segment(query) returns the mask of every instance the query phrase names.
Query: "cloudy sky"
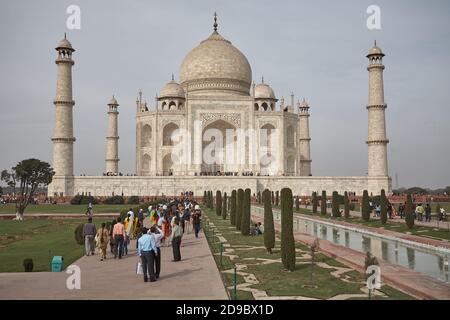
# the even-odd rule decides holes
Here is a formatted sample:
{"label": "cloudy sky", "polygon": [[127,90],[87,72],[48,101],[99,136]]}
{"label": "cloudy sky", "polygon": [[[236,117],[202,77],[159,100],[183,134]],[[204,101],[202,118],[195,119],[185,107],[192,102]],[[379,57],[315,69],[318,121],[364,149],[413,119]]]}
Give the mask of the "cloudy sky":
{"label": "cloudy sky", "polygon": [[[367,170],[367,86],[366,54],[376,39],[386,54],[385,97],[388,105],[387,119],[389,170],[394,185],[407,186],[440,187],[450,185],[450,87],[448,78],[450,73],[450,4],[449,0],[417,1],[406,0],[286,1],[253,0],[249,1],[147,1],[141,0],[119,1],[42,0],[38,1],[0,0],[0,169],[9,168],[20,160],[30,157],[51,161],[55,87],[56,82],[55,47],[65,32],[75,48],[74,91],[75,173],[101,174],[104,170],[107,103],[114,92],[119,102],[120,168],[121,172],[135,172],[135,102],[137,91],[142,88],[144,95],[151,104],[155,95],[170,78],[172,71],[177,79],[179,67],[185,55],[212,32],[212,16],[215,10],[219,16],[219,32],[246,55],[252,67],[254,80],[259,81],[262,74],[278,96],[288,98],[292,90],[297,98],[306,97],[311,105],[311,126],[313,175],[365,175]],[[366,27],[367,7],[373,3],[381,8],[381,30],[371,31]],[[81,8],[81,30],[66,30],[67,7],[73,3]]]}

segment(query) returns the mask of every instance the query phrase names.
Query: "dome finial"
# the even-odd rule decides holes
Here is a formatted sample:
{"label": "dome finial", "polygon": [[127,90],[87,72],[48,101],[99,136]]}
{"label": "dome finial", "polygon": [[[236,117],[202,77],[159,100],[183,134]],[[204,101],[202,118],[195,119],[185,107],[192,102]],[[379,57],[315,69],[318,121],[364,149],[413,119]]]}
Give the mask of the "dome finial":
{"label": "dome finial", "polygon": [[378,41],[374,40],[374,46],[377,46],[377,42]]}
{"label": "dome finial", "polygon": [[65,31],[64,35],[64,39],[67,40],[66,33]]}
{"label": "dome finial", "polygon": [[264,75],[262,75],[262,79],[261,80],[263,84],[264,82]]}
{"label": "dome finial", "polygon": [[172,71],[171,80],[174,81],[174,75]]}
{"label": "dome finial", "polygon": [[214,21],[213,28],[214,26],[214,31],[217,32],[217,26],[218,28],[217,19],[217,15],[215,11],[214,14]]}

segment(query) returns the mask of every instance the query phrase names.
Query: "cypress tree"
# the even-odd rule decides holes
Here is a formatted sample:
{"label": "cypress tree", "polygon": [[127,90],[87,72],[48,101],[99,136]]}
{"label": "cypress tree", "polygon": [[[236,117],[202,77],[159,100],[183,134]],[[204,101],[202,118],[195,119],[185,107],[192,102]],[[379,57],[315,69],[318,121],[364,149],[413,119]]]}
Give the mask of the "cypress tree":
{"label": "cypress tree", "polygon": [[225,192],[223,197],[222,212],[222,218],[225,220],[227,216],[227,193]]}
{"label": "cypress tree", "polygon": [[274,191],[271,191],[271,197],[273,206],[275,203],[275,196]]}
{"label": "cypress tree", "polygon": [[235,226],[236,224],[236,208],[237,194],[236,190],[233,190],[231,194],[231,200],[230,217],[230,221],[231,225]]}
{"label": "cypress tree", "polygon": [[324,190],[322,191],[321,202],[321,213],[322,215],[326,215],[327,214],[326,201],[326,191]]}
{"label": "cypress tree", "polygon": [[317,213],[318,201],[317,197],[317,193],[315,192],[313,192],[312,195],[312,211],[313,213]]}
{"label": "cypress tree", "polygon": [[299,196],[296,196],[295,201],[296,211],[299,211],[300,207],[300,203]]}
{"label": "cypress tree", "polygon": [[385,190],[383,190],[385,189],[381,190],[380,203],[381,220],[382,224],[386,224],[387,220],[387,213],[388,201],[386,197]]}
{"label": "cypress tree", "polygon": [[284,268],[290,271],[295,271],[295,242],[293,232],[293,198],[291,189],[287,188],[283,188],[281,191],[281,257]]}
{"label": "cypress tree", "polygon": [[260,190],[257,194],[257,200],[258,204],[261,204],[261,194]]}
{"label": "cypress tree", "polygon": [[414,226],[415,221],[414,220],[414,209],[411,194],[408,194],[407,196],[407,200],[405,210],[405,220],[407,225],[409,229],[412,229]]}
{"label": "cypress tree", "polygon": [[279,200],[280,192],[278,191],[276,191],[275,196],[275,205],[278,206],[279,206]]}
{"label": "cypress tree", "polygon": [[263,232],[264,239],[264,244],[268,252],[271,254],[272,250],[275,246],[275,233],[273,216],[270,191],[267,189],[263,192],[262,196],[264,204],[264,234]]}
{"label": "cypress tree", "polygon": [[241,222],[241,234],[245,236],[251,235],[250,234],[250,216],[251,196],[251,191],[250,189],[246,189],[244,193],[243,202],[243,206]]}
{"label": "cypress tree", "polygon": [[221,191],[217,190],[219,191],[216,191],[216,203],[215,201],[216,208],[216,212],[217,216],[221,216],[222,214],[222,200]]}
{"label": "cypress tree", "polygon": [[241,223],[243,211],[244,189],[238,189],[237,196],[237,200],[236,219],[236,229],[239,230],[241,229]]}
{"label": "cypress tree", "polygon": [[335,217],[339,217],[341,216],[339,208],[339,195],[337,191],[334,191],[332,195],[332,216]]}
{"label": "cypress tree", "polygon": [[350,208],[348,195],[347,190],[344,194],[344,214],[346,219],[350,217]]}
{"label": "cypress tree", "polygon": [[202,204],[205,205],[207,200],[207,192],[205,189],[203,197]]}
{"label": "cypress tree", "polygon": [[369,197],[367,189],[366,191],[365,189],[363,193],[362,206],[362,219],[365,221],[369,221],[370,219],[370,212]]}

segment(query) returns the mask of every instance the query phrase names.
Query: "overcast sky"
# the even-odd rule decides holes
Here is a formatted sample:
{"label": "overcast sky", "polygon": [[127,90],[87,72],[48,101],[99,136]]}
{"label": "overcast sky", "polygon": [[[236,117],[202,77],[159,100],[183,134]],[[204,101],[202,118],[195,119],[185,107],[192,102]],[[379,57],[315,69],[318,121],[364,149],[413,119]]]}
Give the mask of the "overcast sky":
{"label": "overcast sky", "polygon": [[[385,93],[387,122],[389,171],[396,188],[396,174],[400,186],[442,187],[450,185],[450,49],[450,0],[418,1],[405,0],[291,1],[254,0],[250,1],[154,1],[134,0],[126,1],[0,0],[0,169],[9,168],[24,158],[34,157],[51,162],[52,156],[51,138],[54,125],[54,99],[56,82],[55,47],[66,32],[75,49],[73,77],[74,96],[75,174],[101,174],[104,170],[107,103],[114,92],[119,102],[119,139],[120,172],[135,172],[135,99],[141,87],[145,97],[153,106],[154,96],[170,78],[172,71],[178,80],[180,64],[187,53],[212,33],[213,13],[217,10],[220,33],[244,53],[251,64],[254,80],[259,82],[262,74],[280,99],[283,95],[288,102],[292,90],[297,98],[306,97],[311,106],[312,175],[365,175],[367,171],[367,110],[368,80],[366,55],[376,38],[385,53]],[[367,7],[372,4],[381,6],[381,31],[369,31],[366,25]],[[81,30],[66,30],[67,8],[71,3],[81,7]]]}

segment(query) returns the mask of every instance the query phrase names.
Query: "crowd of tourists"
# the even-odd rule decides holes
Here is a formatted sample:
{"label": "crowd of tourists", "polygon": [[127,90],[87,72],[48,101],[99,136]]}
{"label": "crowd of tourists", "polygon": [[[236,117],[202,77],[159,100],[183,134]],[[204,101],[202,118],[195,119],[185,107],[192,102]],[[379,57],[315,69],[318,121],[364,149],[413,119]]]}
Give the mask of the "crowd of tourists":
{"label": "crowd of tourists", "polygon": [[[421,203],[413,204],[414,215],[414,219],[421,222],[431,222],[432,214],[432,209],[430,204],[428,202],[425,206]],[[405,219],[406,215],[406,202],[398,205],[398,210],[392,203],[388,202],[387,211],[388,219],[393,219],[397,217],[401,219]],[[381,218],[381,205],[378,203],[374,203],[370,202],[369,204],[371,207],[374,218]],[[438,216],[438,221],[447,221],[447,216],[444,208],[441,207]]]}
{"label": "crowd of tourists", "polygon": [[129,254],[129,248],[131,240],[135,240],[135,247],[137,254],[140,258],[136,272],[143,275],[145,282],[154,282],[159,278],[161,270],[161,247],[172,247],[173,262],[181,261],[181,246],[183,235],[192,231],[197,239],[201,228],[202,213],[199,205],[189,197],[182,197],[175,199],[163,201],[155,205],[150,205],[145,212],[142,208],[136,213],[130,208],[124,219],[120,217],[112,221],[110,225],[103,223],[98,231],[92,220],[92,216],[88,216],[88,223],[84,224],[83,233],[86,256],[95,254],[95,249],[98,249],[100,261],[106,260],[108,245],[114,259],[121,259]]}

